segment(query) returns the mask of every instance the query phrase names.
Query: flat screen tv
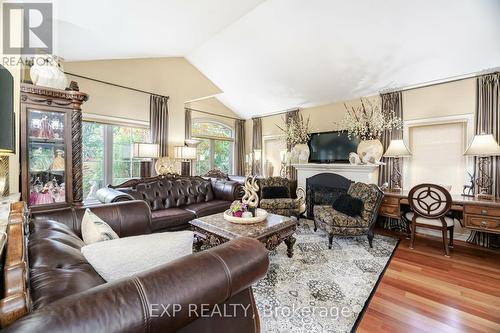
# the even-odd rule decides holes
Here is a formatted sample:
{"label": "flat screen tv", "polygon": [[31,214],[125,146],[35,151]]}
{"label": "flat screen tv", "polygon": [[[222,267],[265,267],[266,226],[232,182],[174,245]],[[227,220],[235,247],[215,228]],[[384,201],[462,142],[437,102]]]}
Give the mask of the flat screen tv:
{"label": "flat screen tv", "polygon": [[352,152],[356,152],[360,140],[357,138],[349,138],[346,132],[338,131],[331,131],[333,132],[312,133],[308,144],[310,151],[309,163],[349,163],[349,154]]}

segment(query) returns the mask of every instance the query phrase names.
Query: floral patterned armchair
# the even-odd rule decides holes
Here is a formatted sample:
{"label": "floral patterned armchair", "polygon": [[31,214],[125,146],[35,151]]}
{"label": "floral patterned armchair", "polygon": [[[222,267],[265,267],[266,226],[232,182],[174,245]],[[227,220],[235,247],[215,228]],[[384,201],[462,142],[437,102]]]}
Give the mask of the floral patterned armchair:
{"label": "floral patterned armchair", "polygon": [[[305,191],[301,188],[297,188],[297,199],[291,198],[290,189],[290,184],[288,179],[281,177],[271,177],[260,180],[260,208],[264,209],[270,213],[285,216],[294,216],[298,218],[301,214],[305,212]],[[288,198],[264,199],[261,197],[265,187],[286,187],[288,190]]]}
{"label": "floral patterned armchair", "polygon": [[361,200],[364,204],[360,216],[352,217],[337,211],[330,206],[316,206],[313,208],[315,225],[318,225],[321,229],[326,231],[329,235],[329,248],[331,248],[334,235],[347,236],[354,236],[367,235],[370,247],[372,247],[373,233],[373,229],[384,194],[377,185],[361,183],[358,182],[351,185],[347,193],[353,197]]}

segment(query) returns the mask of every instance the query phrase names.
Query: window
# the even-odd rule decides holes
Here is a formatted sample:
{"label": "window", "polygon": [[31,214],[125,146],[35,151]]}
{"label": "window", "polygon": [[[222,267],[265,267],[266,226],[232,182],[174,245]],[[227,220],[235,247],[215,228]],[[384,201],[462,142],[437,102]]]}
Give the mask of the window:
{"label": "window", "polygon": [[83,182],[84,198],[89,199],[94,199],[96,190],[110,184],[119,184],[129,179],[140,177],[140,161],[132,159],[132,151],[131,147],[134,142],[149,142],[149,129],[145,128],[131,127],[97,123],[83,121]]}
{"label": "window", "polygon": [[232,173],[233,165],[233,145],[234,147],[233,131],[230,127],[221,123],[210,121],[194,120],[192,127],[192,136],[200,140],[201,141],[197,148],[196,173],[198,175],[203,175],[213,169],[218,169],[228,174]]}
{"label": "window", "polygon": [[463,153],[467,146],[467,138],[473,137],[473,115],[462,115],[458,116],[452,116],[405,121],[405,139],[413,155],[403,162],[403,175],[404,187],[408,189],[415,185],[422,183],[432,183],[451,186],[450,192],[454,194],[462,193],[463,186],[468,180],[466,170],[472,173],[473,165],[473,159],[464,157]]}

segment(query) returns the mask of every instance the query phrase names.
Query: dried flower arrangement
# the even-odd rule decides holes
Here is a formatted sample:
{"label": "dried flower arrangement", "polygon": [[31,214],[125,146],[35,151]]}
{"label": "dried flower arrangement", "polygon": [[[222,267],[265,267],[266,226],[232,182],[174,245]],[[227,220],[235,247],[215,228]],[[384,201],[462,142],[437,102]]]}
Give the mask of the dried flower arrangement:
{"label": "dried flower arrangement", "polygon": [[284,134],[287,145],[293,146],[297,144],[306,144],[310,138],[309,129],[309,116],[305,122],[302,115],[298,115],[297,119],[291,118],[288,122],[282,117],[283,123],[286,125],[282,127],[278,125],[276,125]]}
{"label": "dried flower arrangement", "polygon": [[387,113],[382,112],[380,103],[378,102],[375,104],[368,99],[361,98],[361,105],[354,107],[353,105],[349,109],[345,103],[344,104],[347,112],[343,119],[335,124],[340,130],[348,132],[348,138],[358,137],[362,140],[367,140],[380,139],[384,131],[388,130],[401,129],[403,126],[403,122],[401,118],[396,116],[393,110]]}

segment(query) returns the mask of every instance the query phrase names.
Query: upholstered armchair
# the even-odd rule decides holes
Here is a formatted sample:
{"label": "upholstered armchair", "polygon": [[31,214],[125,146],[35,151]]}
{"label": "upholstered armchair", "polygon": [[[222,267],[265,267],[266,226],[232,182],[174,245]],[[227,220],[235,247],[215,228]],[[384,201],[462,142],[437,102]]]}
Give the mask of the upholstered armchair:
{"label": "upholstered armchair", "polygon": [[333,236],[356,236],[367,235],[370,247],[372,247],[373,233],[373,229],[383,197],[383,193],[377,185],[361,183],[358,182],[351,185],[347,193],[353,197],[360,199],[363,203],[363,207],[360,216],[352,217],[337,211],[331,206],[315,206],[313,209],[315,226],[317,226],[329,234],[329,249],[332,247]]}
{"label": "upholstered armchair", "polygon": [[[298,218],[301,214],[305,212],[305,193],[303,189],[299,188],[297,190],[297,198],[295,199],[291,198],[290,183],[288,179],[281,177],[268,177],[260,180],[260,208],[264,209],[270,213],[285,216],[294,216]],[[275,192],[273,196],[273,192]]]}

